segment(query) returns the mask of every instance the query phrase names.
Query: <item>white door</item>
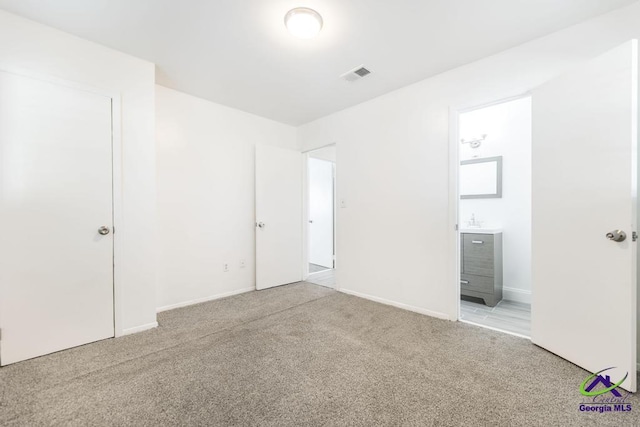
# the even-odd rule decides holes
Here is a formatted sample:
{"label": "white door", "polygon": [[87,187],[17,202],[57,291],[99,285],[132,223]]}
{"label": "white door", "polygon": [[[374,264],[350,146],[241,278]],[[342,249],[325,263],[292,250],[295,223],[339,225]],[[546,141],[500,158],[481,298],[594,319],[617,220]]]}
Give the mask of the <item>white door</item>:
{"label": "white door", "polygon": [[260,290],[302,280],[302,156],[300,152],[267,146],[256,146],[256,288]]}
{"label": "white door", "polygon": [[309,262],[327,268],[333,268],[334,250],[334,181],[333,174],[334,166],[333,162],[309,157],[308,164],[309,206]]}
{"label": "white door", "polygon": [[61,85],[7,73],[0,71],[0,326],[1,330],[0,363],[4,365],[114,336],[113,291],[113,234],[100,235],[98,227],[112,225],[112,145],[111,98]]}
{"label": "white door", "polygon": [[[637,43],[633,40],[536,89],[532,95],[533,121],[532,174],[532,258],[533,276],[532,309],[532,342],[594,373],[612,367],[606,374],[617,382],[627,376],[621,387],[631,391],[636,389],[636,243],[632,239],[632,232],[636,231],[637,147]],[[605,236],[618,228],[627,234],[626,240],[619,242],[610,240]]]}

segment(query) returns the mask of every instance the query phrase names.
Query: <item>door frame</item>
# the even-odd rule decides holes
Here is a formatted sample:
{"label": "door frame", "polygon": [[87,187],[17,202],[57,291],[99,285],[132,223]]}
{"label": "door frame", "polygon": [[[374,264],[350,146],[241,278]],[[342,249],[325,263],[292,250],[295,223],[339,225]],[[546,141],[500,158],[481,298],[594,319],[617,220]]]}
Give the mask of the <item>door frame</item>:
{"label": "door frame", "polygon": [[120,93],[100,88],[87,84],[64,79],[27,69],[0,63],[0,71],[10,74],[33,79],[103,96],[111,100],[111,137],[112,167],[112,237],[113,243],[112,266],[114,304],[113,308],[114,330],[114,338],[125,335],[123,324],[123,308],[122,269],[117,261],[123,259],[123,248],[119,244],[116,231],[124,229],[123,204],[123,182],[122,175],[123,165],[121,97]]}
{"label": "door frame", "polygon": [[[449,107],[449,228],[450,232],[448,241],[449,261],[448,267],[451,286],[449,294],[451,320],[469,323],[461,319],[460,306],[460,258],[459,205],[460,201],[459,188],[459,171],[460,153],[459,118],[461,114],[532,96],[531,91],[524,91],[502,97],[498,97],[482,102],[477,102]],[[529,337],[483,325],[472,323],[473,325],[523,338],[530,339]]]}
{"label": "door frame", "polygon": [[[309,209],[309,172],[308,167],[309,153],[324,148],[335,146],[337,151],[337,143],[331,143],[303,151],[302,150],[303,173],[303,195],[302,199],[303,207],[303,254],[302,258],[303,266],[303,280],[307,280],[309,276],[309,255],[310,233],[309,220],[310,216]],[[333,270],[336,271],[337,261],[337,152],[336,155],[336,161],[334,162],[333,177],[333,236],[334,258],[334,265]],[[333,289],[339,290],[337,278]]]}

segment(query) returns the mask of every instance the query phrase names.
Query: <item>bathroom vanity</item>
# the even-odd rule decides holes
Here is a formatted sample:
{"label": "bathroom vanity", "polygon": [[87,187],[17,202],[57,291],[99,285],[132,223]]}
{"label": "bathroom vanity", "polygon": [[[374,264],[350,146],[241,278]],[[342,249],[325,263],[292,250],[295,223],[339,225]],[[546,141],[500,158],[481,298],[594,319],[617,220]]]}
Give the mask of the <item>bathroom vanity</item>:
{"label": "bathroom vanity", "polygon": [[498,229],[478,229],[462,229],[460,234],[461,242],[461,270],[460,283],[461,295],[479,298],[483,299],[486,305],[494,307],[502,298],[503,281],[502,262],[502,232]]}

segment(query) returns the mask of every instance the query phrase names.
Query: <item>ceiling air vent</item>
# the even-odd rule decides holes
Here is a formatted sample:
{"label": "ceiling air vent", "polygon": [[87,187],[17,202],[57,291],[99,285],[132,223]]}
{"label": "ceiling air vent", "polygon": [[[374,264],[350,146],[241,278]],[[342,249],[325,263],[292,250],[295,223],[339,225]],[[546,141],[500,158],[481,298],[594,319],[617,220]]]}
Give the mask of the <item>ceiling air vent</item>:
{"label": "ceiling air vent", "polygon": [[347,81],[352,82],[359,80],[372,73],[371,71],[361,65],[341,75],[341,78]]}

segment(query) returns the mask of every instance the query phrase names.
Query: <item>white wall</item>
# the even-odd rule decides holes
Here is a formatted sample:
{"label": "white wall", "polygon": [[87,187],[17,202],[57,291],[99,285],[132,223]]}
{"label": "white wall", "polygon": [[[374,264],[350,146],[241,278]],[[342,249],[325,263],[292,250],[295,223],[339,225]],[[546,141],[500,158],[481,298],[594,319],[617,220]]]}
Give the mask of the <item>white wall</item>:
{"label": "white wall", "polygon": [[116,279],[121,292],[121,306],[117,314],[117,327],[127,333],[155,326],[155,269],[156,265],[155,234],[155,154],[154,131],[154,65],[149,63],[5,12],[0,11],[0,69],[20,70],[79,83],[122,95],[121,108],[123,154],[120,160],[122,168],[123,221],[117,229],[116,242],[120,256],[117,260]]}
{"label": "white wall", "polygon": [[454,319],[457,314],[455,268],[449,193],[449,108],[479,105],[525,92],[567,69],[632,38],[640,36],[640,3],[635,4],[498,54],[442,74],[302,126],[298,132],[301,149],[306,150],[337,142],[337,183],[338,199],[345,199],[346,208],[338,208],[337,279],[342,290],[440,317]]}
{"label": "white wall", "polygon": [[[295,128],[194,97],[160,86],[156,86],[156,101],[157,161],[159,245],[157,308],[162,310],[254,289],[255,285],[255,216],[254,191],[255,186],[254,159],[255,144],[265,144],[297,150]],[[229,263],[229,272],[223,272],[223,263]],[[240,268],[241,260],[245,260],[245,268]]]}
{"label": "white wall", "polygon": [[309,157],[312,158],[330,161],[336,163],[336,148],[334,144],[330,146],[324,147],[316,150],[310,151],[308,154]]}
{"label": "white wall", "polygon": [[486,134],[486,138],[478,148],[474,149],[468,144],[460,144],[460,161],[478,157],[503,156],[502,191],[502,197],[490,199],[461,199],[459,207],[460,226],[464,228],[473,213],[485,228],[501,228],[503,232],[503,298],[530,303],[531,285],[531,98],[527,97],[508,102],[498,104],[464,113],[459,116],[459,136],[468,141]]}

